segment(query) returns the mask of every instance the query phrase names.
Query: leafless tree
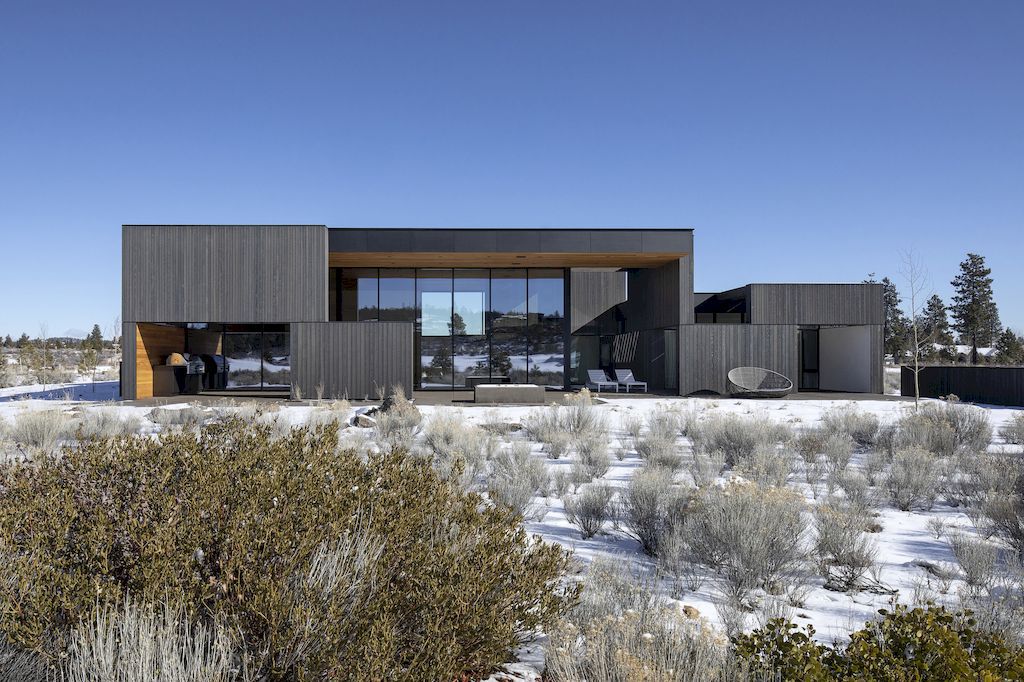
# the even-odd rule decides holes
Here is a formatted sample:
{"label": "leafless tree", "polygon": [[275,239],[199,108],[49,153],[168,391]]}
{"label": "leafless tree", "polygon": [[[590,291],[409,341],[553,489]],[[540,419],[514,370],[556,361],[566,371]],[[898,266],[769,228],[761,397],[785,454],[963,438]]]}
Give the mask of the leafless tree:
{"label": "leafless tree", "polygon": [[914,251],[910,250],[903,253],[899,272],[905,283],[909,306],[909,317],[911,326],[913,367],[915,394],[915,408],[919,407],[920,395],[919,375],[921,368],[920,363],[924,350],[929,349],[934,340],[934,332],[930,331],[926,334],[921,331],[921,320],[924,303],[932,292],[931,281],[928,271]]}

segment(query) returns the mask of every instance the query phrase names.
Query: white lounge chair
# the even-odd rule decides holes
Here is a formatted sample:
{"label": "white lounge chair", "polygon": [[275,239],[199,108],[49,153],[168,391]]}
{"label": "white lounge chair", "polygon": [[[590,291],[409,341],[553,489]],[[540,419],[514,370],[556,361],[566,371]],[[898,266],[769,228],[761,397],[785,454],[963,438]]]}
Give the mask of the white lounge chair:
{"label": "white lounge chair", "polygon": [[611,386],[617,393],[619,385],[616,381],[611,381],[603,370],[597,369],[587,370],[588,379],[586,384],[587,388],[596,390],[600,393],[602,386]]}
{"label": "white lounge chair", "polygon": [[647,383],[636,379],[633,375],[632,370],[628,369],[614,369],[616,379],[619,386],[624,386],[628,394],[630,387],[643,387],[643,392],[647,393]]}
{"label": "white lounge chair", "polygon": [[753,367],[738,367],[729,371],[727,376],[732,394],[737,397],[781,397],[793,392],[793,382],[788,378],[777,372],[763,368]]}

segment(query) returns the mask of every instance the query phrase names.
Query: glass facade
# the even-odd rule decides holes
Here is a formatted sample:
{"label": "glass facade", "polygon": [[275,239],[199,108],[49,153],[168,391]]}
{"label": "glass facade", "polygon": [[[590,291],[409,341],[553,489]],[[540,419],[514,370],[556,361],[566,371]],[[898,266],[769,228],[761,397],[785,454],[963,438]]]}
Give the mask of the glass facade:
{"label": "glass facade", "polygon": [[531,383],[562,388],[566,383],[565,359],[567,335],[565,269],[439,269],[341,268],[331,274],[338,287],[336,319],[343,321],[407,321],[415,323],[415,362],[419,389],[469,388],[479,383],[496,382]]}
{"label": "glass facade", "polygon": [[[290,337],[288,325],[206,325],[209,332],[220,335],[221,351],[228,365],[226,389],[289,389],[291,384],[290,367]],[[189,347],[188,352],[197,352],[196,348]],[[208,349],[204,352],[214,352]]]}

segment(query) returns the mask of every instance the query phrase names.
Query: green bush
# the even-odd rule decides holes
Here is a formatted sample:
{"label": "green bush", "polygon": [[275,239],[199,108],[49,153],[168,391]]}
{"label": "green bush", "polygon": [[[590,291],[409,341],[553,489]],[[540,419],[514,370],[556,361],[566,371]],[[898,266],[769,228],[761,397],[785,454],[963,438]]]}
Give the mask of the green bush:
{"label": "green bush", "polygon": [[814,628],[801,629],[780,619],[772,621],[764,628],[733,639],[736,656],[747,663],[753,671],[777,675],[782,679],[807,680],[812,682],[838,680],[887,680],[895,682],[937,680],[959,681],[1021,679],[1024,674],[1024,650],[1005,642],[1000,636],[980,631],[969,612],[955,613],[933,604],[919,609],[898,605],[891,610],[879,610],[880,618],[854,633],[847,645],[826,646],[813,642]]}
{"label": "green bush", "polygon": [[518,515],[444,483],[427,463],[398,451],[362,459],[352,452],[337,452],[337,428],[297,429],[276,437],[270,425],[230,419],[195,430],[163,434],[159,439],[131,436],[89,442],[33,463],[13,463],[0,466],[0,555],[8,578],[0,583],[0,630],[11,643],[58,660],[77,624],[128,599],[141,605],[177,602],[198,622],[223,624],[238,636],[236,655],[259,679],[447,679],[486,673],[511,658],[512,650],[539,627],[554,621],[572,605],[576,591],[559,587],[569,561],[566,551],[525,535]]}

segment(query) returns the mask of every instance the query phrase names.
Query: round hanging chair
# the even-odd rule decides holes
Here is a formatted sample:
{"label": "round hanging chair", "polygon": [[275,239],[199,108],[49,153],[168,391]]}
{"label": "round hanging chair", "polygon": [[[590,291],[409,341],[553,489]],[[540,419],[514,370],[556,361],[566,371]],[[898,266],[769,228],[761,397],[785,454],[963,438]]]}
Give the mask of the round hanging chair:
{"label": "round hanging chair", "polygon": [[728,378],[733,395],[740,397],[782,397],[793,391],[793,383],[790,379],[775,371],[757,367],[739,367],[728,371]]}

